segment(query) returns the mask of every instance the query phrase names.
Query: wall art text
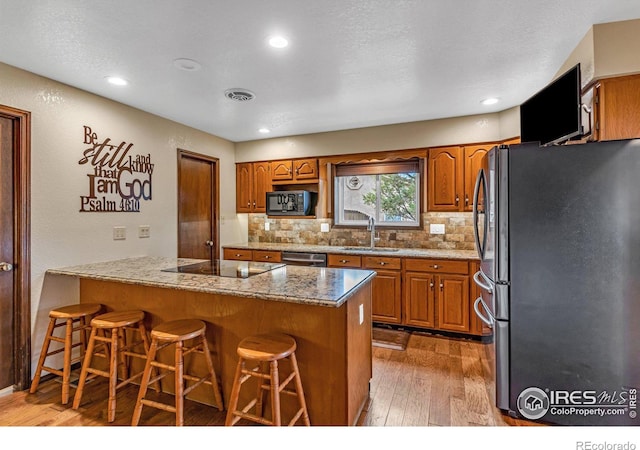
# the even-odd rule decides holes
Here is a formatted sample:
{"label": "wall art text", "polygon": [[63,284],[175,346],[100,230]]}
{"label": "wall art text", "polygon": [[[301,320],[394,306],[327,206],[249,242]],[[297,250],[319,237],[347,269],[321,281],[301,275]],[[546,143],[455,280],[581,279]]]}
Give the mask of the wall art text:
{"label": "wall art text", "polygon": [[80,197],[80,212],[140,212],[140,202],[152,200],[152,177],[154,165],[151,161],[151,155],[137,155],[132,153],[134,144],[123,141],[117,144],[109,138],[99,139],[97,134],[90,127],[85,125],[83,129],[84,136],[83,143],[89,146],[83,151],[83,157],[78,161],[79,165],[90,164],[91,170],[87,173],[88,181],[88,194]]}

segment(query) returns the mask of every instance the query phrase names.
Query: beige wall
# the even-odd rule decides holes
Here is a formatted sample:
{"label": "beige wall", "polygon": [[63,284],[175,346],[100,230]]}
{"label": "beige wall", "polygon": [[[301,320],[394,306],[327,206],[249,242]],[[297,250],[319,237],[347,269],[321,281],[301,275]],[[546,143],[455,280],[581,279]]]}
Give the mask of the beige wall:
{"label": "beige wall", "polygon": [[[51,289],[41,289],[45,283],[45,271],[50,268],[143,255],[176,256],[177,248],[177,147],[220,158],[221,187],[224,193],[220,198],[222,244],[246,240],[235,211],[235,190],[225,188],[235,185],[234,144],[228,141],[10,66],[0,63],[0,104],[28,111],[32,113],[31,148],[31,187],[32,333],[34,368],[39,352],[49,309],[61,302],[72,302],[77,296],[72,282],[66,291],[64,282],[50,280],[46,283]],[[88,194],[88,165],[78,164],[87,145],[83,143],[85,125],[90,126],[101,140],[108,137],[113,141],[133,143],[132,154],[150,155],[155,166],[152,176],[152,201],[142,202],[140,213],[80,213],[80,196]],[[113,226],[126,226],[127,240],[113,241]],[[152,237],[144,239],[137,238],[138,225],[150,225]]]}
{"label": "beige wall", "polygon": [[470,143],[498,141],[519,135],[519,108],[515,107],[505,112],[417,122],[356,129],[243,142],[236,143],[236,161],[241,162],[298,157],[321,156],[429,147]]}
{"label": "beige wall", "polygon": [[586,34],[558,71],[554,78],[562,74],[575,65],[581,62],[581,77],[583,87],[595,80],[608,77],[640,73],[640,19],[593,25]]}

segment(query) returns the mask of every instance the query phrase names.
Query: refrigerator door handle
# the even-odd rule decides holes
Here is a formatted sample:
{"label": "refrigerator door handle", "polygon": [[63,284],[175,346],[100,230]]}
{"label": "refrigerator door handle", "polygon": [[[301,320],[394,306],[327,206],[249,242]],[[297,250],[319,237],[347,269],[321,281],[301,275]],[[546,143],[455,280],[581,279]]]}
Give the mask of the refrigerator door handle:
{"label": "refrigerator door handle", "polygon": [[[495,321],[492,317],[488,309],[484,303],[482,297],[478,297],[474,303],[474,310],[476,314],[488,327],[493,328]],[[480,309],[480,304],[485,311],[489,317],[484,316]]]}
{"label": "refrigerator door handle", "polygon": [[[487,279],[483,272],[480,270],[473,275],[474,282],[480,287],[485,290],[489,293],[493,294],[493,287]],[[483,280],[480,279],[482,278]]]}
{"label": "refrigerator door handle", "polygon": [[[479,207],[479,195],[481,183],[484,183],[484,170],[480,169],[478,173],[474,189],[473,200],[473,216],[474,236],[477,249],[481,258],[484,259],[484,252],[486,244],[487,234],[487,228],[488,226],[486,210],[482,213],[484,216],[484,226],[483,241],[481,245],[478,227],[478,215],[480,214]],[[486,188],[485,190],[485,196],[486,194]]]}

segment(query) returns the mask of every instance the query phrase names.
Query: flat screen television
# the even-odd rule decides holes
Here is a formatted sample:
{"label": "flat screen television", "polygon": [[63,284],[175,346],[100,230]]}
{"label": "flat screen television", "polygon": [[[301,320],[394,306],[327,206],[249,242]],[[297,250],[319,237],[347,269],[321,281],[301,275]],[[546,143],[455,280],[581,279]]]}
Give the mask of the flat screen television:
{"label": "flat screen television", "polygon": [[579,63],[523,103],[520,108],[521,142],[539,142],[543,145],[557,144],[583,134],[581,107],[581,85],[580,64]]}

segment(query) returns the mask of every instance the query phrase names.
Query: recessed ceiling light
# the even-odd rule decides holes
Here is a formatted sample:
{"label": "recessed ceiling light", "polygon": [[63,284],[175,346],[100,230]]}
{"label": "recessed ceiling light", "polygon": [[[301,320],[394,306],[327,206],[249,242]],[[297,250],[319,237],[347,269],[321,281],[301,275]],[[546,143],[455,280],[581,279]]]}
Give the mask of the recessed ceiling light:
{"label": "recessed ceiling light", "polygon": [[178,58],[173,61],[173,65],[177,68],[181,70],[188,71],[196,71],[201,68],[201,64],[194,60],[186,58]]}
{"label": "recessed ceiling light", "polygon": [[104,78],[111,84],[118,86],[124,86],[128,84],[128,81],[120,77],[114,76],[109,76]]}
{"label": "recessed ceiling light", "polygon": [[489,98],[482,100],[480,103],[486,106],[493,105],[499,102],[499,99],[497,98]]}
{"label": "recessed ceiling light", "polygon": [[265,134],[269,133],[271,131],[267,128],[265,128],[263,127],[258,130],[260,133]]}
{"label": "recessed ceiling light", "polygon": [[288,41],[285,37],[281,36],[274,36],[270,38],[269,39],[269,45],[275,48],[284,48],[288,46]]}

